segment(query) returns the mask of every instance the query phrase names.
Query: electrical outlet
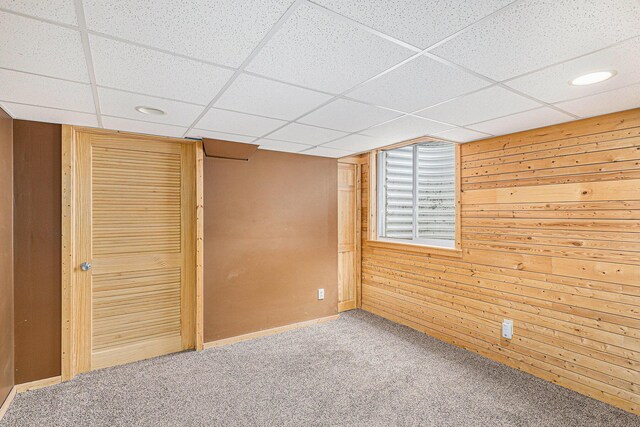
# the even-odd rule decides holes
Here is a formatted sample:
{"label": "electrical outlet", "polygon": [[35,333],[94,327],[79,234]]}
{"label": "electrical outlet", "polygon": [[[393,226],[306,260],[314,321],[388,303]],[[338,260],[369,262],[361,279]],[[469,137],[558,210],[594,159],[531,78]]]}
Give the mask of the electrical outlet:
{"label": "electrical outlet", "polygon": [[513,335],[513,320],[505,319],[504,319],[502,323],[502,337],[506,339],[512,339]]}
{"label": "electrical outlet", "polygon": [[318,300],[323,300],[325,296],[324,292],[324,288],[320,288],[319,290],[318,288]]}

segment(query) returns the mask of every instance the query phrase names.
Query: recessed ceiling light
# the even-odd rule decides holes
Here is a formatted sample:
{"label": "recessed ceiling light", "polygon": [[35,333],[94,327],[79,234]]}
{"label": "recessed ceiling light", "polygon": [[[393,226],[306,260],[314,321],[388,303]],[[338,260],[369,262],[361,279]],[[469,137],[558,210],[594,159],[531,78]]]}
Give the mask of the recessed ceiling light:
{"label": "recessed ceiling light", "polygon": [[573,79],[569,82],[571,85],[580,86],[589,85],[605,81],[612,77],[617,73],[614,71],[600,71],[579,76]]}
{"label": "recessed ceiling light", "polygon": [[139,106],[135,107],[135,110],[143,114],[150,115],[165,115],[166,113],[162,110],[156,108],[143,106]]}

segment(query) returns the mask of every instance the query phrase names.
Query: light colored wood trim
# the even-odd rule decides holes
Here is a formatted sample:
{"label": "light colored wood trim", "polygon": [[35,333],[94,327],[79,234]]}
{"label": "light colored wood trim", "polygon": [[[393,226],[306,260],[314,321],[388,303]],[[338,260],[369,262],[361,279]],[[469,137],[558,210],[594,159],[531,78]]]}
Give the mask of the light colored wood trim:
{"label": "light colored wood trim", "polygon": [[367,241],[367,246],[398,251],[403,251],[427,255],[431,255],[449,257],[454,257],[458,258],[462,257],[462,250],[451,248],[452,249],[431,246],[408,243],[393,242],[378,240]]}
{"label": "light colored wood trim", "polygon": [[203,277],[204,251],[203,247],[204,237],[204,223],[203,168],[204,170],[203,161],[203,146],[202,141],[198,141],[195,146],[196,166],[196,201],[197,205],[196,210],[196,291],[195,313],[196,319],[196,336],[195,349],[199,351],[204,349],[203,321]]}
{"label": "light colored wood trim", "polygon": [[357,308],[357,302],[354,300],[350,300],[352,301],[347,301],[339,303],[338,306],[338,312],[342,312],[350,310]]}
{"label": "light colored wood trim", "polygon": [[369,180],[368,184],[369,188],[368,202],[369,206],[368,213],[368,219],[367,240],[377,240],[377,171],[378,151],[371,151],[369,157]]}
{"label": "light colored wood trim", "polygon": [[361,291],[362,285],[361,281],[362,277],[361,271],[362,259],[362,196],[361,198],[362,190],[362,167],[359,163],[356,168],[356,237],[355,241],[356,249],[356,308],[361,308]]}
{"label": "light colored wood trim", "polygon": [[[202,349],[203,334],[202,281],[203,204],[202,200],[203,188],[203,163],[202,142],[198,141],[138,134],[100,129],[62,125],[62,134],[62,248],[62,328],[61,381],[71,380],[77,373],[84,371],[90,357],[90,351],[87,357],[81,358],[80,346],[87,346],[87,341],[80,336],[77,327],[90,313],[82,309],[82,304],[74,306],[73,301],[84,297],[79,290],[83,287],[75,285],[76,275],[73,267],[77,262],[77,255],[75,230],[78,214],[86,215],[90,212],[78,212],[75,208],[78,202],[77,183],[84,174],[77,171],[77,151],[82,144],[77,143],[80,134],[108,137],[119,137],[138,140],[178,143],[193,146],[195,154],[190,162],[195,169],[194,176],[196,184],[194,202],[195,239],[193,243],[195,255],[193,263],[195,271],[194,309],[192,327],[191,348]],[[100,269],[101,265],[94,265],[94,269]]]}
{"label": "light colored wood trim", "polygon": [[16,390],[16,386],[13,386],[5,399],[3,403],[0,407],[0,421],[2,420],[4,416],[7,412],[14,399],[17,392]]}
{"label": "light colored wood trim", "polygon": [[64,125],[70,128],[75,132],[79,132],[87,134],[101,135],[110,137],[119,136],[135,139],[148,140],[152,139],[157,141],[188,144],[192,144],[196,142],[196,140],[173,137],[169,137],[146,134],[141,134],[123,131],[103,129],[98,128]]}
{"label": "light colored wood trim", "polygon": [[35,390],[39,389],[58,384],[62,382],[62,376],[56,376],[50,378],[38,380],[33,381],[21,384],[15,385],[16,393],[22,393],[28,391]]}
{"label": "light colored wood trim", "polygon": [[376,151],[394,149],[403,147],[416,144],[427,142],[442,141],[442,139],[437,139],[432,137],[422,136],[408,140],[407,140],[386,146],[376,149]]}
{"label": "light colored wood trim", "polygon": [[455,202],[454,200],[455,207],[455,247],[458,251],[462,249],[461,236],[461,168],[461,148],[459,144],[455,144]]}
{"label": "light colored wood trim", "polygon": [[204,349],[223,346],[248,340],[272,335],[309,326],[334,320],[338,319],[339,315],[334,315],[297,323],[287,325],[264,330],[241,335],[237,336],[209,342],[204,344]]}
{"label": "light colored wood trim", "polygon": [[71,293],[73,246],[73,201],[73,167],[75,146],[73,126],[62,125],[62,180],[61,184],[62,204],[61,242],[62,264],[61,268],[62,302],[62,337],[61,374],[63,381],[73,378],[72,361],[71,355],[73,351],[71,325]]}
{"label": "light colored wood trim", "polygon": [[337,159],[339,163],[345,163],[359,165],[363,163],[363,160],[366,161],[361,155],[353,155],[355,156],[350,156]]}

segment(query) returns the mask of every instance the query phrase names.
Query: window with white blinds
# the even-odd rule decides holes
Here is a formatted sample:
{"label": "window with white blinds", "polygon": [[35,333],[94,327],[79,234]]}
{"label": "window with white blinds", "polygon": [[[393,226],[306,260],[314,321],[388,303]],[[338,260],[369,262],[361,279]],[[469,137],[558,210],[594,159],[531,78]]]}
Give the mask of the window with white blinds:
{"label": "window with white blinds", "polygon": [[378,169],[379,183],[378,237],[387,240],[404,241],[432,246],[455,248],[455,223],[456,219],[455,204],[455,144],[450,142],[432,141],[380,152]]}

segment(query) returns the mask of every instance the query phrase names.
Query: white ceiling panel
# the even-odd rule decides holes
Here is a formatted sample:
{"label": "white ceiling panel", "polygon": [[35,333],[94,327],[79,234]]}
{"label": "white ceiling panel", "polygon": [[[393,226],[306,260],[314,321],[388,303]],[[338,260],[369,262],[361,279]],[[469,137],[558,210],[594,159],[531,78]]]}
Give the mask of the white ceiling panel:
{"label": "white ceiling panel", "polygon": [[414,52],[332,17],[304,3],[287,21],[258,54],[248,66],[247,70],[283,81],[333,93],[340,93],[360,83],[409,57]]}
{"label": "white ceiling panel", "polygon": [[245,143],[253,143],[256,139],[256,137],[220,132],[210,131],[199,129],[192,129],[187,135],[188,137],[195,138],[209,138],[230,141]]}
{"label": "white ceiling panel", "polygon": [[385,145],[384,140],[364,135],[357,134],[353,134],[332,142],[322,145],[322,147],[326,147],[349,151],[358,152],[366,151],[381,147]]}
{"label": "white ceiling panel", "polygon": [[104,86],[205,105],[209,103],[234,73],[230,70],[132,45],[100,37],[90,36],[90,42],[96,77],[97,84]]}
{"label": "white ceiling panel", "polygon": [[414,0],[313,0],[314,3],[321,5],[371,28],[417,47],[424,49],[445,38],[489,14],[512,2],[514,0],[488,0],[480,1],[458,0],[438,0],[434,1]]}
{"label": "white ceiling panel", "polygon": [[455,128],[439,133],[435,134],[435,137],[442,138],[451,141],[463,143],[486,138],[492,136],[487,134],[462,128]]}
{"label": "white ceiling panel", "polygon": [[579,56],[640,34],[640,3],[636,0],[580,0],[568,1],[546,0],[531,0],[517,3],[440,46],[432,52],[437,55],[499,81],[514,77],[521,74]]}
{"label": "white ceiling panel", "polygon": [[582,117],[587,117],[640,107],[640,84],[634,85],[586,97],[557,104],[556,105],[564,110]]}
{"label": "white ceiling panel", "polygon": [[216,107],[287,120],[292,120],[311,110],[330,99],[330,95],[258,77],[242,74],[237,78],[216,103]]}
{"label": "white ceiling panel", "polygon": [[294,0],[254,0],[250,1],[224,0],[209,1],[203,0],[149,0],[141,1],[119,0],[83,0],[88,29],[147,45],[219,64],[237,67],[244,61],[291,4]]}
{"label": "white ceiling panel", "polygon": [[158,123],[154,123],[148,122],[131,120],[122,118],[103,116],[103,124],[104,128],[108,129],[125,131],[146,134],[174,137],[182,137],[187,128]]}
{"label": "white ceiling panel", "polygon": [[293,153],[297,153],[303,150],[310,148],[312,146],[308,145],[295,143],[268,139],[260,139],[254,143],[259,144],[259,149],[269,150],[274,151],[280,151]]}
{"label": "white ceiling panel", "polygon": [[418,115],[435,120],[446,122],[462,126],[537,108],[542,107],[542,104],[511,92],[498,86],[494,86],[471,94],[460,97],[421,111],[417,113]]}
{"label": "white ceiling panel", "polygon": [[0,69],[0,101],[12,102],[84,112],[95,113],[95,109],[91,87],[87,84],[77,83],[20,72]]}
{"label": "white ceiling panel", "polygon": [[323,157],[338,158],[345,157],[355,153],[356,152],[348,151],[338,150],[331,148],[320,146],[321,147],[316,147],[306,151],[300,152],[300,154],[318,156]]}
{"label": "white ceiling panel", "polygon": [[[98,88],[98,97],[102,114],[135,120],[154,122],[189,127],[202,111],[205,107],[142,95],[110,89]],[[153,107],[163,111],[167,114],[161,115],[147,115],[134,110],[138,106]]]}
{"label": "white ceiling panel", "polygon": [[268,136],[269,138],[286,141],[307,144],[321,144],[346,135],[346,133],[333,130],[295,123],[291,123],[283,128],[276,131]]}
{"label": "white ceiling panel", "polygon": [[360,133],[375,137],[383,140],[385,145],[403,141],[417,137],[428,135],[432,135],[454,127],[429,120],[411,116],[405,116],[400,118],[364,131]]}
{"label": "white ceiling panel", "polygon": [[51,123],[68,124],[73,125],[93,127],[97,127],[98,123],[96,115],[92,114],[82,113],[43,107],[2,102],[1,105],[13,118]]}
{"label": "white ceiling panel", "polygon": [[285,121],[230,111],[211,108],[205,115],[196,125],[196,128],[228,133],[259,137],[278,128],[286,123]]}
{"label": "white ceiling panel", "polygon": [[[640,82],[640,36],[622,44],[587,55],[574,60],[557,65],[520,77],[506,83],[509,86],[549,103],[554,103],[599,93]],[[593,85],[577,86],[569,84],[570,81],[579,76],[596,71],[616,71],[616,75],[610,79]]]}
{"label": "white ceiling panel", "polygon": [[573,117],[557,111],[551,108],[545,107],[524,112],[483,122],[468,126],[470,128],[485,133],[496,135],[502,135],[515,132],[547,126],[573,120]]}
{"label": "white ceiling panel", "polygon": [[39,18],[55,21],[71,25],[77,25],[74,2],[74,0],[35,0],[0,0],[0,8],[3,8]]}
{"label": "white ceiling panel", "polygon": [[392,119],[401,115],[400,113],[353,101],[342,99],[338,99],[300,119],[299,122],[314,125],[325,127],[348,132],[355,132]]}
{"label": "white ceiling panel", "polygon": [[489,85],[490,83],[471,74],[446,65],[427,57],[422,56],[413,60],[349,93],[349,97],[378,105],[403,111],[409,113],[484,87]]}
{"label": "white ceiling panel", "polygon": [[0,11],[0,67],[35,73],[55,77],[84,82],[89,82],[86,63],[81,42],[80,34],[76,31],[24,17]]}

